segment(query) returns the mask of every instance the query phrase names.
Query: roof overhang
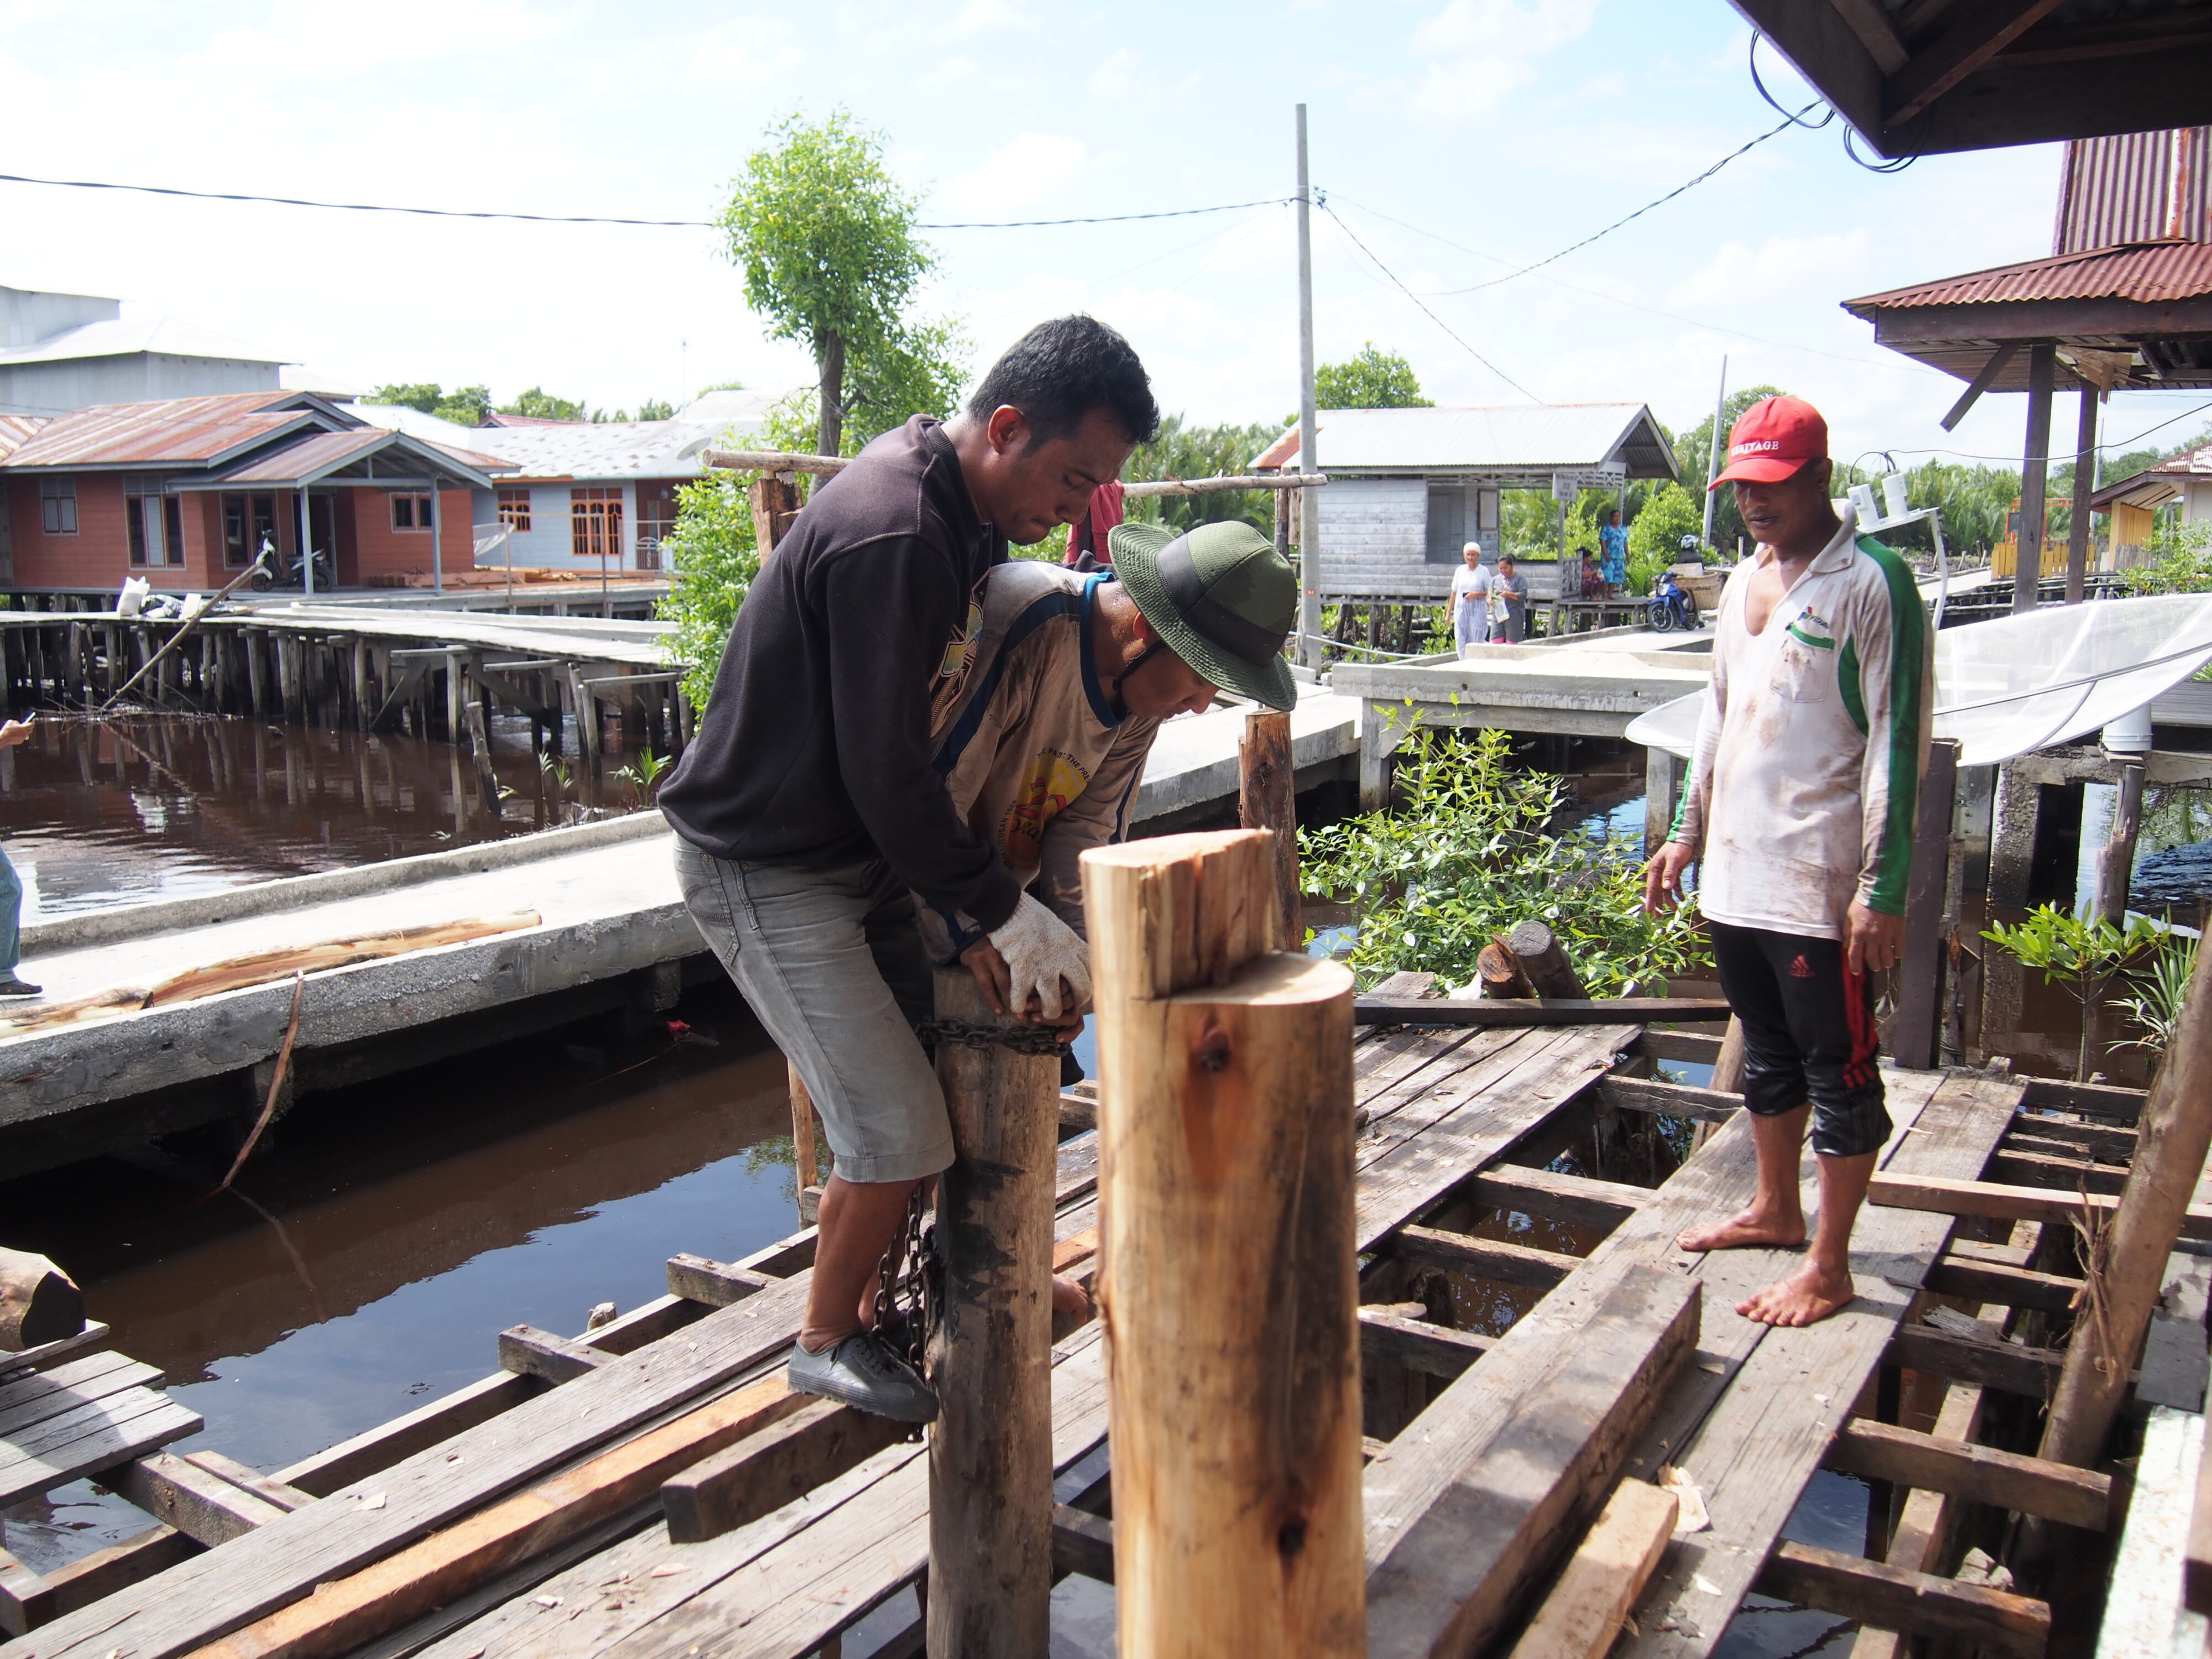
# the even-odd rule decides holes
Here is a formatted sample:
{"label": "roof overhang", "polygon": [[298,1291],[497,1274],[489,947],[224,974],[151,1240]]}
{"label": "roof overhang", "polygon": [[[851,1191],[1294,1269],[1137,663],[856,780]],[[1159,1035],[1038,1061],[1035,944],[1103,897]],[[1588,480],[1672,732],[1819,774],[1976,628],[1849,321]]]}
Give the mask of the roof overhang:
{"label": "roof overhang", "polygon": [[496,488],[494,477],[434,446],[400,432],[378,428],[362,428],[339,433],[320,433],[223,471],[172,482],[172,489],[299,489],[320,484],[341,484],[388,489],[462,488],[488,490]]}
{"label": "roof overhang", "polygon": [[1869,143],[1883,157],[1960,151],[2197,125],[2212,119],[2212,9],[2187,0],[1988,0],[1952,6],[1919,0],[1731,0],[1735,8]]}

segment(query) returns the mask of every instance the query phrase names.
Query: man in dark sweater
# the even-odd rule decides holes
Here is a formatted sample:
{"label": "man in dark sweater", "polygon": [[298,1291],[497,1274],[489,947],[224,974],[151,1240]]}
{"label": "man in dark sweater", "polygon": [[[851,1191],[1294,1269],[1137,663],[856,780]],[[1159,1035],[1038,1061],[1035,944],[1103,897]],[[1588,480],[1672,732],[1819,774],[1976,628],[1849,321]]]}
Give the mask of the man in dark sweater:
{"label": "man in dark sweater", "polygon": [[877,1264],[898,1229],[915,1185],[950,1164],[953,1152],[942,1093],[912,1026],[932,1014],[933,995],[912,896],[974,918],[1008,969],[1013,1005],[1057,1021],[1089,998],[1085,951],[1074,933],[1016,883],[957,813],[929,743],[933,693],[960,673],[981,631],[981,582],[1012,540],[1027,544],[1080,516],[1159,420],[1142,364],[1120,334],[1080,315],[1040,325],[1007,351],[950,423],[920,416],[871,443],[853,465],[818,488],[755,580],[733,627],[698,734],[659,798],[678,835],[678,872],[688,908],[750,1006],[809,1088],[836,1158],[823,1198],[810,1304],[791,1371],[792,1385],[911,1422],[935,1414],[928,1388],[868,1327]]}

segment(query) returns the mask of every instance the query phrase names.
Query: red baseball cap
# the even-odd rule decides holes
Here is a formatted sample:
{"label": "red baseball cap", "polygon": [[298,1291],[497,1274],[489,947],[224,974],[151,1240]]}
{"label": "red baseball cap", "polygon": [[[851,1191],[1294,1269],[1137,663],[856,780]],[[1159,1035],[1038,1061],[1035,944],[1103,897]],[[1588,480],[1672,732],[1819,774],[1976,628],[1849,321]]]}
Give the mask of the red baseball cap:
{"label": "red baseball cap", "polygon": [[1784,395],[1767,398],[1752,405],[1735,423],[1730,436],[1728,466],[1708,486],[1709,491],[1734,480],[1773,483],[1791,477],[1809,461],[1825,459],[1828,453],[1828,433],[1824,418],[1808,402]]}

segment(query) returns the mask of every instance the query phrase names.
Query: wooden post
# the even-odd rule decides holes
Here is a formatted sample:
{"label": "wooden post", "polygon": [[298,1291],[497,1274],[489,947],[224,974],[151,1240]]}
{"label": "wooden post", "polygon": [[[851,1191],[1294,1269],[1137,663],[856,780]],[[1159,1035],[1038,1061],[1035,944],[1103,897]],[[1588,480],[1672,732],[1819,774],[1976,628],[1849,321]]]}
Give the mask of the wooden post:
{"label": "wooden post", "polygon": [[[942,1282],[941,1316],[930,1341],[930,1372],[940,1412],[929,1436],[931,1587],[926,1634],[931,1659],[1034,1659],[1048,1651],[1052,1573],[1051,1285],[1059,1075],[1058,1055],[940,1042],[937,1062],[955,1141],[955,1162],[939,1178],[936,1238]],[[992,1013],[973,975],[959,968],[934,975],[938,1018],[985,1027],[1016,1024]]]}
{"label": "wooden post", "polygon": [[2124,921],[2141,822],[2146,771],[2143,763],[2131,760],[2122,768],[2111,833],[2097,856],[2094,915],[2099,919],[2120,925]]}
{"label": "wooden post", "polygon": [[0,1248],[0,1352],[19,1352],[77,1334],[85,1326],[83,1296],[74,1281],[46,1257],[35,1254]]}
{"label": "wooden post", "polygon": [[1271,710],[1248,714],[1239,747],[1240,785],[1240,824],[1245,829],[1266,829],[1274,833],[1273,860],[1275,889],[1284,918],[1283,939],[1289,949],[1300,949],[1304,943],[1299,882],[1291,714]]}
{"label": "wooden post", "polygon": [[1941,975],[1944,956],[1944,899],[1960,746],[1955,740],[1937,739],[1931,745],[1920,789],[1906,902],[1906,937],[1897,979],[1897,1012],[1890,1033],[1890,1050],[1900,1066],[1917,1069],[1934,1069],[1941,1058]]}
{"label": "wooden post", "polygon": [[2176,1243],[2212,1145],[2212,975],[2205,965],[2212,953],[2200,953],[2170,1045],[2139,1118],[2137,1151],[2104,1238],[2105,1263],[2100,1276],[2091,1264],[2093,1292],[2101,1278],[2101,1295],[2077,1317],[2039,1449],[2041,1458],[2090,1468],[2102,1456],[2159,1297],[2166,1260]]}
{"label": "wooden post", "polygon": [[2036,609],[2043,545],[2050,433],[2056,360],[2054,343],[2035,342],[2030,348],[2027,420],[2021,481],[2020,526],[2017,537],[2013,608],[2015,614]]}
{"label": "wooden post", "polygon": [[2083,600],[2092,513],[2089,501],[2094,488],[2099,389],[2085,380],[2081,387],[2067,563],[2065,603],[2077,605]]}
{"label": "wooden post", "polygon": [[485,811],[494,820],[502,816],[499,787],[493,763],[483,710],[481,706],[472,702],[464,703],[464,719],[466,738],[472,757]]}
{"label": "wooden post", "polygon": [[1656,746],[1647,750],[1644,852],[1648,859],[1667,841],[1684,786],[1688,762]]}
{"label": "wooden post", "polygon": [[794,472],[773,472],[758,476],[750,486],[748,495],[754,519],[757,555],[764,562],[784,538],[801,506]]}
{"label": "wooden post", "polygon": [[1542,921],[1531,919],[1515,925],[1503,942],[1537,997],[1587,1000],[1589,994],[1553,932]]}
{"label": "wooden post", "polygon": [[1340,963],[1273,951],[1279,937],[1270,848],[1256,833],[1238,831],[1155,838],[1092,850],[1081,860],[1098,1013],[1101,1252],[1098,1300],[1108,1334],[1118,1623],[1122,1652],[1161,1659],[1242,1652],[1326,1656],[1365,1653],[1351,1066],[1352,979]]}
{"label": "wooden post", "polygon": [[804,1215],[806,1192],[820,1184],[817,1155],[815,1115],[807,1088],[796,1066],[787,1063],[787,1083],[794,1150],[797,1197]]}

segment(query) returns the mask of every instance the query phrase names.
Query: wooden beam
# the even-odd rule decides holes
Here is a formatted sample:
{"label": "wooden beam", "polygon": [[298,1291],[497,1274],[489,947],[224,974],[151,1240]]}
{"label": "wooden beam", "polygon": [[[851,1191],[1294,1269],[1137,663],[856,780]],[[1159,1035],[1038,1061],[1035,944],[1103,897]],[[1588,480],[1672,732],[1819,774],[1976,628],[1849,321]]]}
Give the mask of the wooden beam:
{"label": "wooden beam", "polygon": [[1837,10],[1866,48],[1884,76],[1894,76],[1908,64],[1911,55],[1879,0],[1832,0]]}
{"label": "wooden beam", "polygon": [[1398,1364],[1405,1369],[1449,1380],[1455,1378],[1496,1345],[1496,1339],[1364,1306],[1359,1314],[1362,1356],[1365,1362]]}
{"label": "wooden beam", "polygon": [[1620,1483],[1511,1651],[1510,1659],[1601,1659],[1612,1646],[1665,1548],[1678,1519],[1679,1504],[1674,1493],[1632,1479]]}
{"label": "wooden beam", "polygon": [[529,1326],[520,1326],[501,1332],[496,1341],[499,1363],[507,1370],[536,1376],[547,1382],[563,1383],[597,1368],[611,1357],[580,1343]]}
{"label": "wooden beam", "polygon": [[1742,1109],[1742,1096],[1738,1092],[1608,1075],[1597,1083],[1600,1103],[1613,1109],[1630,1109],[1717,1124],[1728,1121]]}
{"label": "wooden beam", "polygon": [[1891,74],[1885,88],[1885,126],[1899,127],[1912,120],[2057,6],[2059,0],[1966,0],[1954,11],[1951,22],[1901,70]]}
{"label": "wooden beam", "polygon": [[2020,342],[2005,341],[1996,347],[1940,422],[1944,431],[1953,430],[1999,376],[2020,349]]}
{"label": "wooden beam", "polygon": [[1361,1024],[1495,1027],[1601,1024],[1646,1022],[1724,1023],[1730,1014],[1726,1001],[1713,999],[1646,998],[1498,1002],[1393,999],[1370,995],[1355,999],[1355,1020]]}
{"label": "wooden beam", "polygon": [[1997,1183],[2075,1192],[2085,1187],[2094,1194],[2117,1195],[2125,1184],[2128,1171],[2123,1167],[2098,1163],[2086,1154],[2076,1157],[2054,1155],[2017,1146],[2009,1140],[1993,1155],[1986,1173]]}
{"label": "wooden beam", "polygon": [[1985,1304],[2048,1312],[2070,1312],[2083,1285],[2080,1279],[1960,1256],[1954,1253],[1933,1264],[1925,1287],[1935,1293],[1966,1297]]}
{"label": "wooden beam", "polygon": [[1476,1203],[1523,1212],[1571,1224],[1608,1231],[1647,1205],[1654,1196],[1649,1189],[1622,1183],[1549,1170],[1495,1164],[1477,1175],[1466,1187],[1466,1194]]}
{"label": "wooden beam", "polygon": [[391,1467],[423,1449],[501,1413],[541,1391],[546,1386],[536,1377],[501,1370],[398,1418],[276,1471],[270,1478],[318,1497],[337,1492],[367,1475]]}
{"label": "wooden beam", "polygon": [[663,1484],[660,1496],[672,1542],[698,1543],[737,1529],[829,1481],[910,1433],[908,1426],[834,1401],[813,1399],[781,1421],[692,1466]]}
{"label": "wooden beam", "polygon": [[1887,1362],[2038,1401],[2048,1400],[2056,1384],[2063,1358],[2060,1351],[2022,1346],[1953,1334],[1921,1325],[1900,1328],[1887,1346]]}
{"label": "wooden beam", "polygon": [[1957,791],[1957,765],[1961,749],[1956,739],[1936,738],[1929,745],[1917,799],[1905,902],[1905,938],[1894,982],[1895,1015],[1886,1035],[1887,1048],[1900,1066],[1920,1070],[1935,1070],[1942,1060],[1942,974],[1948,952],[1944,938],[1943,911]]}
{"label": "wooden beam", "polygon": [[262,1497],[170,1453],[158,1453],[100,1473],[98,1479],[131,1503],[198,1543],[210,1547],[226,1542],[281,1517],[286,1511]]}
{"label": "wooden beam", "polygon": [[1283,939],[1291,949],[1301,949],[1304,939],[1297,839],[1295,778],[1291,715],[1281,711],[1266,710],[1248,714],[1239,743],[1239,821],[1243,828],[1265,830],[1273,836],[1274,886],[1283,914]]}
{"label": "wooden beam", "polygon": [[1410,1262],[1499,1282],[1548,1291],[1583,1264],[1583,1258],[1504,1241],[1410,1224],[1391,1235],[1390,1241],[1397,1254]]}
{"label": "wooden beam", "polygon": [[672,1294],[716,1307],[731,1305],[771,1285],[777,1281],[767,1274],[686,1253],[670,1257],[666,1263],[667,1280]]}
{"label": "wooden beam", "polygon": [[1632,1055],[1711,1065],[1718,1060],[1723,1037],[1702,1034],[1647,1029],[1638,1035],[1629,1051]]}
{"label": "wooden beam", "polygon": [[2112,1479],[2101,1474],[1980,1445],[1944,1439],[1893,1425],[1859,1419],[1845,1425],[1833,1438],[1823,1463],[1827,1468],[1922,1490],[1937,1491],[2003,1510],[2038,1516],[2094,1533],[2109,1528]]}
{"label": "wooden beam", "polygon": [[357,1572],[319,1584],[314,1594],[198,1649],[199,1659],[328,1659],[389,1632],[525,1560],[646,1500],[678,1471],[793,1413],[807,1399],[790,1393],[781,1375],[699,1407],[512,1498],[477,1513]]}
{"label": "wooden beam", "polygon": [[2051,1618],[2048,1604],[2027,1597],[1898,1568],[1787,1540],[1778,1547],[1755,1583],[1758,1592],[1906,1634],[1957,1638],[2016,1659],[2041,1659],[2047,1649]]}
{"label": "wooden beam", "polygon": [[185,1460],[213,1475],[252,1492],[280,1510],[289,1512],[315,1500],[313,1495],[274,1480],[216,1450],[205,1449],[183,1454]]}
{"label": "wooden beam", "polygon": [[[1869,1203],[1878,1206],[1996,1219],[2024,1220],[2065,1224],[2092,1212],[2109,1217],[2120,1200],[2110,1194],[2061,1193],[2043,1188],[1933,1177],[1904,1176],[1877,1172],[1869,1188]],[[2182,1217],[2179,1237],[2201,1241],[2212,1240],[2212,1206],[2190,1205]]]}
{"label": "wooden beam", "polygon": [[2027,1078],[2022,1103],[2025,1111],[2063,1111],[2108,1119],[2124,1125],[2136,1125],[2147,1098],[2147,1091],[2105,1085],[2075,1084],[2057,1079]]}
{"label": "wooden beam", "polygon": [[42,1575],[51,1596],[49,1618],[60,1617],[155,1575],[203,1551],[203,1547],[170,1526],[157,1525]]}
{"label": "wooden beam", "polygon": [[1052,1547],[1055,1577],[1079,1574],[1108,1584],[1115,1583],[1114,1528],[1111,1522],[1065,1504],[1055,1504],[1052,1527]]}
{"label": "wooden beam", "polygon": [[0,1548],[0,1635],[20,1638],[55,1616],[57,1612],[52,1588],[43,1577],[5,1550]]}

